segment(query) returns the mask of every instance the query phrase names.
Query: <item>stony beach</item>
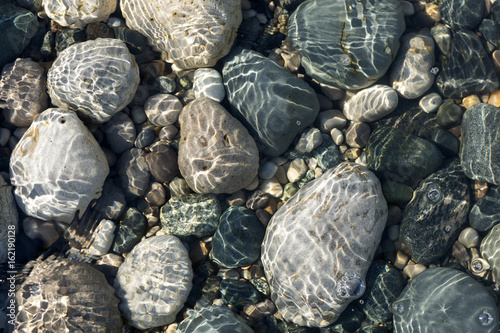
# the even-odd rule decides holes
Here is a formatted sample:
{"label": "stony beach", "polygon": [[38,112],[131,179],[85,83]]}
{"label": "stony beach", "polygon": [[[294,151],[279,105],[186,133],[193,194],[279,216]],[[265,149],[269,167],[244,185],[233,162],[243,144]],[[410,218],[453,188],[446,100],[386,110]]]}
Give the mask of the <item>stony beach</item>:
{"label": "stony beach", "polygon": [[296,333],[399,333],[500,332],[500,255],[500,0],[187,0],[0,0],[0,332],[7,332]]}

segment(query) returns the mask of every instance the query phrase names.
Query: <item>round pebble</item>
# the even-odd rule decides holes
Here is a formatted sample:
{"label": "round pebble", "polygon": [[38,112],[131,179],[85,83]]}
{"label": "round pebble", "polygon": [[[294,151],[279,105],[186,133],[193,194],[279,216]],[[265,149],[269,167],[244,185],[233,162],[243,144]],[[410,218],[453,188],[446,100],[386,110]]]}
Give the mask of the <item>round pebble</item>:
{"label": "round pebble", "polygon": [[468,228],[463,229],[459,235],[458,240],[461,243],[467,248],[471,248],[476,247],[479,243],[480,240],[478,232],[474,229],[470,227],[466,227]]}
{"label": "round pebble", "polygon": [[166,126],[174,124],[178,119],[178,117],[182,109],[182,105],[178,98],[172,95],[166,94],[157,94],[150,97],[146,102],[144,106],[144,110],[150,123],[156,126]]}
{"label": "round pebble", "polygon": [[437,111],[442,102],[442,98],[439,94],[435,93],[431,93],[421,98],[419,105],[422,110],[428,113],[433,113]]}
{"label": "round pebble", "polygon": [[291,163],[287,171],[287,176],[288,180],[292,183],[296,182],[301,179],[305,175],[308,170],[308,168],[304,160],[302,159],[294,159]]}
{"label": "round pebble", "polygon": [[269,179],[273,177],[276,173],[278,169],[278,165],[272,162],[268,161],[266,161],[260,165],[258,173],[259,177],[263,179]]}
{"label": "round pebble", "polygon": [[344,128],[347,122],[347,120],[341,110],[327,110],[319,113],[316,119],[315,124],[323,133],[328,133],[335,128],[340,130]]}

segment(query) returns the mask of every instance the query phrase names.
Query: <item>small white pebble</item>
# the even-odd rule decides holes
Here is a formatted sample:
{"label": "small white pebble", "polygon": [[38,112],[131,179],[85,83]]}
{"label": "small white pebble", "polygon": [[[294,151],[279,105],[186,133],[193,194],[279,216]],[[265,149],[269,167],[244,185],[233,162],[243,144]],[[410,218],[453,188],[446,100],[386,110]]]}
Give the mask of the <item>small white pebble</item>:
{"label": "small white pebble", "polygon": [[432,93],[425,96],[420,100],[419,105],[425,112],[430,113],[436,112],[441,104],[442,104],[442,98],[439,94],[435,93]]}

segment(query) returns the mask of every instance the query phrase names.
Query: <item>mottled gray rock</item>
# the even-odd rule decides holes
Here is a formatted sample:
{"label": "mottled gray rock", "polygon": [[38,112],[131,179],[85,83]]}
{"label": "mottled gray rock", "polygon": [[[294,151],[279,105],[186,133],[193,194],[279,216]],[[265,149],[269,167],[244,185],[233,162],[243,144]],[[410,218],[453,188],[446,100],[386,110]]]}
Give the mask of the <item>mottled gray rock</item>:
{"label": "mottled gray rock", "polygon": [[62,26],[76,27],[82,29],[88,24],[94,22],[106,21],[112,13],[116,10],[117,0],[100,0],[89,2],[84,2],[72,0],[43,0],[44,11],[48,17]]}
{"label": "mottled gray rock", "polygon": [[472,208],[469,214],[469,222],[470,226],[479,231],[487,231],[491,229],[496,224],[500,223],[500,186],[492,186],[484,197],[478,200]]}
{"label": "mottled gray rock", "polygon": [[[314,91],[306,82],[298,78],[272,60],[256,52],[247,50],[237,50],[228,57],[223,69],[223,76],[228,98],[233,108],[233,113],[243,124],[247,128],[258,144],[262,145],[262,152],[271,156],[278,156],[287,150],[296,135],[312,124],[319,111],[319,104]],[[252,80],[249,80],[248,73],[252,73]]]}
{"label": "mottled gray rock", "polygon": [[176,333],[208,333],[212,332],[227,333],[237,332],[240,333],[252,333],[254,332],[245,322],[242,318],[231,311],[225,306],[210,305],[210,306],[202,308],[198,310],[193,310],[189,309],[187,312],[187,318],[180,322],[176,330]]}
{"label": "mottled gray rock", "polygon": [[182,109],[182,104],[177,97],[169,94],[157,94],[150,97],[146,102],[144,106],[144,110],[147,116],[150,123],[156,126],[166,126],[174,124],[178,119],[178,117]]}
{"label": "mottled gray rock", "polygon": [[395,90],[388,86],[379,84],[369,88],[361,90],[348,101],[344,104],[343,113],[347,119],[359,122],[372,122],[382,118],[393,111],[398,106],[398,96]]}
{"label": "mottled gray rock", "polygon": [[80,218],[90,202],[101,195],[102,187],[109,170],[106,158],[99,145],[91,134],[74,112],[62,109],[47,109],[38,116],[23,136],[12,153],[10,164],[11,181],[15,187],[15,194],[18,205],[27,215],[45,220],[53,219],[61,222],[70,223],[78,210]]}
{"label": "mottled gray rock", "polygon": [[444,255],[452,246],[462,229],[466,227],[471,197],[468,179],[462,171],[459,162],[456,160],[448,166],[432,174],[421,182],[419,186],[415,191],[412,199],[405,208],[402,219],[400,233],[400,240],[407,245],[411,252],[412,258],[422,264],[428,264],[433,263]]}
{"label": "mottled gray rock", "polygon": [[485,1],[467,0],[442,0],[439,4],[439,13],[442,20],[445,23],[455,30],[473,30],[482,20],[485,9]]}
{"label": "mottled gray rock", "polygon": [[8,249],[7,244],[14,240],[17,227],[18,227],[18,212],[13,193],[13,187],[8,185],[1,175],[0,178],[0,242],[3,246],[0,247],[0,263],[5,263],[8,259]]}
{"label": "mottled gray rock", "polygon": [[449,52],[451,47],[452,34],[450,29],[446,26],[443,24],[437,24],[437,25],[432,28],[431,27],[430,34],[431,34],[440,50],[444,55],[448,55]]}
{"label": "mottled gray rock", "polygon": [[434,267],[426,270],[413,278],[393,304],[395,333],[426,332],[440,333],[459,332],[497,332],[499,317],[494,298],[488,292],[484,286],[468,275],[455,269],[442,267]]}
{"label": "mottled gray rock", "polygon": [[134,196],[142,196],[146,192],[150,177],[150,172],[149,167],[146,161],[146,153],[143,149],[137,148],[132,148],[121,155],[117,163],[117,171],[119,178],[121,187],[124,189],[126,194]]}
{"label": "mottled gray rock", "polygon": [[301,189],[276,212],[269,223],[263,243],[261,260],[271,289],[271,297],[284,319],[300,325],[323,327],[332,324],[351,301],[362,296],[365,289],[365,276],[380,240],[387,218],[387,205],[383,197],[379,181],[372,172],[360,165],[348,163],[341,163]]}
{"label": "mottled gray rock", "polygon": [[391,0],[377,3],[365,0],[345,0],[341,1],[316,0],[303,2],[293,13],[288,22],[288,35],[293,45],[301,55],[301,62],[309,76],[324,84],[336,86],[347,89],[358,89],[366,87],[372,84],[385,74],[399,49],[399,38],[405,29],[405,25],[403,13],[397,1]]}
{"label": "mottled gray rock", "polygon": [[43,67],[39,64],[28,58],[19,58],[14,62],[3,67],[0,83],[0,100],[4,101],[7,105],[3,107],[6,119],[12,124],[18,127],[30,126],[35,116],[46,109],[48,105],[48,96],[46,92],[46,79]]}
{"label": "mottled gray rock", "polygon": [[487,260],[491,267],[494,282],[499,283],[500,281],[500,226],[499,224],[491,229],[487,235],[483,239],[480,248],[482,257]]}
{"label": "mottled gray rock", "polygon": [[500,138],[498,135],[498,129],[500,125],[500,109],[488,104],[476,104],[467,110],[462,119],[462,140],[460,148],[460,156],[462,167],[466,175],[471,179],[480,180],[497,185],[500,185]]}
{"label": "mottled gray rock", "polygon": [[262,301],[263,301],[263,296],[256,288],[253,284],[248,281],[244,280],[240,280],[232,279],[228,278],[221,281],[220,289],[221,295],[225,302],[238,308],[241,309],[249,305],[254,305]]}
{"label": "mottled gray rock", "polygon": [[258,173],[259,161],[257,146],[245,127],[219,104],[213,100],[204,98],[205,99],[197,99],[185,106],[179,118],[180,128],[180,135],[178,163],[180,172],[191,188],[197,193],[232,193],[249,185]]}
{"label": "mottled gray rock", "polygon": [[130,149],[134,147],[134,143],[136,139],[136,130],[135,126],[133,122],[128,115],[122,112],[118,112],[107,122],[103,124],[101,128],[105,135],[110,148],[116,154],[121,154]]}
{"label": "mottled gray rock", "polygon": [[127,320],[129,325],[139,329],[147,329],[168,324],[174,321],[177,314],[184,305],[192,286],[193,272],[187,250],[178,238],[170,235],[162,235],[149,238],[136,245],[120,267],[114,282],[116,294],[121,300],[119,307],[122,313]]}
{"label": "mottled gray rock", "polygon": [[121,110],[132,101],[139,83],[139,70],[134,57],[123,42],[117,39],[104,38],[96,39],[74,44],[59,53],[57,58],[48,71],[47,80],[48,90],[52,103],[60,107],[66,107],[74,109],[84,118],[93,122],[100,123],[106,122],[117,112]]}
{"label": "mottled gray rock", "polygon": [[195,71],[193,81],[193,90],[195,98],[209,98],[217,102],[221,102],[225,96],[225,91],[221,74],[217,70],[209,68],[200,68]]}

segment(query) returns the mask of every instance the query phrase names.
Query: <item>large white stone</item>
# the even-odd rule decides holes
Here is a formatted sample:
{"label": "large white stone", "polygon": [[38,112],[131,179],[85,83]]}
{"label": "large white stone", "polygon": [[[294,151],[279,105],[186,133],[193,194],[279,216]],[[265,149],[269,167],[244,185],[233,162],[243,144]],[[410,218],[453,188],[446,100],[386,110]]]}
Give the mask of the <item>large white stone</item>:
{"label": "large white stone", "polygon": [[88,24],[93,22],[106,21],[112,13],[116,10],[117,0],[94,0],[90,1],[86,0],[43,0],[44,10],[48,17],[63,26],[66,26],[83,29]]}

